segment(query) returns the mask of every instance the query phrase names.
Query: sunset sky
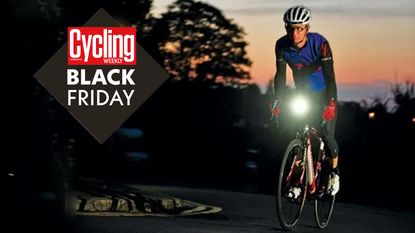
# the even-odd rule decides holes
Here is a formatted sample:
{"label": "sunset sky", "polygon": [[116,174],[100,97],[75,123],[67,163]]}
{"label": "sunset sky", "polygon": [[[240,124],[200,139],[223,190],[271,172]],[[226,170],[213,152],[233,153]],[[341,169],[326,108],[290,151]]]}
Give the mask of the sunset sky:
{"label": "sunset sky", "polygon": [[[336,76],[340,100],[352,100],[356,101],[377,96],[385,97],[392,83],[415,82],[415,24],[415,0],[409,0],[307,0],[303,1],[291,0],[207,0],[202,1],[219,8],[227,18],[231,19],[245,30],[248,43],[248,55],[253,62],[251,73],[254,82],[264,89],[275,73],[275,65],[274,46],[277,39],[285,34],[282,17],[286,9],[294,5],[304,5],[310,8],[312,12],[311,31],[320,33],[328,39],[333,51]],[[153,11],[156,15],[166,11],[166,7],[174,0],[154,0]],[[291,74],[289,73],[288,80],[292,82]]]}

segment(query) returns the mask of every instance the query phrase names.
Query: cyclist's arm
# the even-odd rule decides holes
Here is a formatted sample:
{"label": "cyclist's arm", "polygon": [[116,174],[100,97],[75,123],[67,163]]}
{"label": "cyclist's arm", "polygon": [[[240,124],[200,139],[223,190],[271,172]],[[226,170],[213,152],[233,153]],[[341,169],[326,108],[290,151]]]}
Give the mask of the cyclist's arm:
{"label": "cyclist's arm", "polygon": [[286,62],[283,58],[281,49],[278,49],[278,42],[277,42],[275,47],[276,65],[276,73],[274,77],[274,92],[276,99],[277,99],[281,100],[285,86],[286,82]]}
{"label": "cyclist's arm", "polygon": [[327,97],[326,103],[328,104],[333,97],[336,103],[337,101],[337,87],[335,77],[333,62],[332,53],[331,49],[328,42],[326,41],[322,44],[321,49],[321,55],[322,53],[321,60],[323,72],[323,73],[327,87],[326,90],[326,99]]}

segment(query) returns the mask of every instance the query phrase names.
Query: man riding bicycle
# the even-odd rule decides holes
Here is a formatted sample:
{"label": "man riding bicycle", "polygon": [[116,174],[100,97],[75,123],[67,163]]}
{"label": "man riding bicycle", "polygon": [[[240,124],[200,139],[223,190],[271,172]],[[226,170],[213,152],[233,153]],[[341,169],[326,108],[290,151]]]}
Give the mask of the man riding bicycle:
{"label": "man riding bicycle", "polygon": [[310,27],[309,23],[311,19],[311,11],[307,8],[303,6],[294,6],[286,11],[283,18],[285,23],[286,35],[277,40],[275,49],[276,59],[276,72],[274,80],[274,90],[276,99],[274,103],[273,114],[278,116],[281,113],[279,105],[281,99],[283,99],[283,93],[286,83],[286,63],[292,69],[294,81],[296,89],[306,94],[313,103],[314,112],[317,117],[309,116],[320,123],[323,119],[326,124],[325,137],[331,153],[331,159],[330,164],[332,169],[328,189],[331,195],[335,195],[339,190],[339,183],[338,160],[339,150],[338,145],[335,139],[335,125],[337,116],[337,90],[334,71],[332,53],[328,42],[321,34],[309,32]]}

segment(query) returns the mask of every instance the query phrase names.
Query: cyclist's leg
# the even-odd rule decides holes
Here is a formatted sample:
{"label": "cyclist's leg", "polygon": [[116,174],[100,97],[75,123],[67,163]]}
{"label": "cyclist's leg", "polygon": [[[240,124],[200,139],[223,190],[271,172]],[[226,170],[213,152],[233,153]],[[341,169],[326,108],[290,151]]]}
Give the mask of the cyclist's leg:
{"label": "cyclist's leg", "polygon": [[[339,153],[339,148],[337,143],[335,139],[335,128],[337,117],[337,109],[334,119],[326,122],[326,130],[320,129],[320,132],[323,132],[323,136],[331,153],[331,157],[334,162],[335,163],[331,162],[331,164],[336,166],[331,167],[335,168],[337,165],[337,161]],[[318,92],[316,93],[312,93],[310,96],[312,100],[313,106],[313,110],[311,114],[314,125],[317,127],[321,126],[322,120],[322,114],[325,109],[324,103],[326,102],[325,92]]]}
{"label": "cyclist's leg", "polygon": [[331,169],[328,187],[328,192],[333,196],[337,194],[340,188],[340,176],[338,166],[338,162],[339,150],[338,145],[335,139],[335,128],[336,118],[335,118],[331,121],[326,122],[325,140],[330,151],[331,157],[330,165]]}
{"label": "cyclist's leg", "polygon": [[336,160],[334,165],[332,162],[332,168],[336,168],[337,166],[337,161],[339,154],[339,147],[336,140],[335,136],[336,120],[337,117],[330,121],[327,121],[326,126],[326,132],[325,137],[327,142],[327,146],[329,147],[332,160]]}
{"label": "cyclist's leg", "polygon": [[326,124],[326,131],[325,138],[329,149],[331,153],[331,163],[330,163],[333,170],[335,170],[336,169],[338,165],[338,161],[339,149],[338,144],[335,138],[335,130],[336,118],[338,117],[335,117],[332,121],[328,121]]}

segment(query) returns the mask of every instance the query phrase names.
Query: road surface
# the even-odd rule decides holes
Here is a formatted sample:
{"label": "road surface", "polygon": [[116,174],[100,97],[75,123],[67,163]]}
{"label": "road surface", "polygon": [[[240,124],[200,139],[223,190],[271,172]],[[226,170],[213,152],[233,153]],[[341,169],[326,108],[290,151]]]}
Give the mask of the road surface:
{"label": "road surface", "polygon": [[[218,213],[187,216],[161,217],[147,216],[122,217],[88,216],[75,216],[70,225],[71,232],[94,233],[117,233],[126,232],[149,233],[204,233],[257,232],[262,233],[283,232],[276,219],[274,196],[247,193],[216,190],[153,186],[135,186],[141,189],[170,195],[205,204],[221,207],[222,211]],[[340,203],[336,203],[335,210],[331,222],[324,232],[351,233],[366,233],[370,232],[383,233],[415,233],[415,213],[399,212],[376,208]],[[322,232],[322,230],[315,228],[312,204],[310,201],[307,205],[295,232]]]}

